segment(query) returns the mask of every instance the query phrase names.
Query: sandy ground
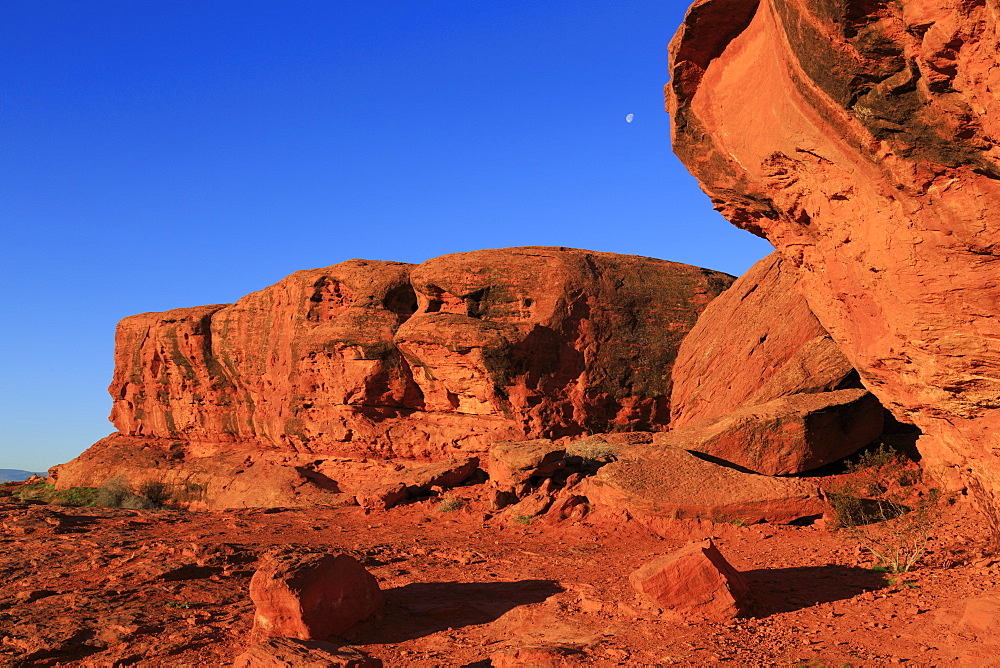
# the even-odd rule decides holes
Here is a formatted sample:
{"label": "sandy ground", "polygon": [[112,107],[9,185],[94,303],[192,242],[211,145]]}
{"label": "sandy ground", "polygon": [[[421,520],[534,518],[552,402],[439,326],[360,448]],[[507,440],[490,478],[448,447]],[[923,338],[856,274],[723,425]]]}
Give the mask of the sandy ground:
{"label": "sandy ground", "polygon": [[513,523],[477,508],[472,487],[457,489],[471,501],[458,511],[442,512],[433,498],[368,515],[358,507],[200,512],[128,510],[9,504],[0,507],[0,666],[227,666],[244,649],[254,610],[247,589],[257,556],[273,545],[295,544],[354,554],[379,580],[387,601],[383,613],[354,627],[343,640],[392,666],[489,666],[522,650],[523,665],[842,666],[1000,666],[1000,593],[995,586],[1000,565],[978,541],[976,519],[957,504],[921,567],[902,578],[871,571],[871,563],[842,535],[819,526],[714,525],[715,544],[751,584],[756,601],[752,616],[722,624],[688,620],[654,609],[629,587],[628,574],[643,563],[689,542],[691,535],[666,540],[623,516],[598,511],[579,521]]}

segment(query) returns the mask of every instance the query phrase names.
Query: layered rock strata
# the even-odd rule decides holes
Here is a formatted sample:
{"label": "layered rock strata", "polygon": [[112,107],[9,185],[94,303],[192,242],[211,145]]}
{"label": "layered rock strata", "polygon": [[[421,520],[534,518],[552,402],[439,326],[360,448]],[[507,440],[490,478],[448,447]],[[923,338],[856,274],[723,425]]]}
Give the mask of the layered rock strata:
{"label": "layered rock strata", "polygon": [[899,420],[919,426],[925,435],[919,446],[933,467],[946,464],[994,493],[1000,490],[1000,318],[996,318],[1000,301],[1000,212],[1000,78],[996,7],[993,3],[910,0],[895,3],[800,0],[700,0],[694,4],[670,47],[671,81],[666,90],[676,152],[698,178],[716,206],[732,223],[770,240],[794,271],[812,310],[871,389]]}

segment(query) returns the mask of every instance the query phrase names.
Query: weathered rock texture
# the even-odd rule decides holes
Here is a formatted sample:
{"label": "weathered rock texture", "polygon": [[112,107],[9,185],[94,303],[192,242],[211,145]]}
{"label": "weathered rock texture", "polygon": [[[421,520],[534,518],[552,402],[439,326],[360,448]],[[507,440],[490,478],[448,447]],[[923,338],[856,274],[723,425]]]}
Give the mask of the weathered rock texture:
{"label": "weathered rock texture", "polygon": [[1000,353],[1000,269],[1000,145],[1000,80],[996,2],[933,0],[864,3],[842,0],[698,0],[671,44],[671,82],[666,89],[676,152],[698,178],[718,209],[736,225],[768,238],[796,271],[808,304],[870,388],[899,419],[917,425],[926,433],[920,448],[933,464],[950,464],[982,479],[987,490],[1000,491]]}
{"label": "weathered rock texture", "polygon": [[751,593],[745,578],[731,566],[711,541],[707,540],[689,545],[645,564],[630,574],[629,579],[634,588],[659,607],[690,617],[723,622],[745,613],[750,608]]}
{"label": "weathered rock texture", "polygon": [[761,474],[774,475],[801,473],[853,454],[881,434],[885,411],[876,398],[861,387],[858,375],[811,311],[805,299],[797,292],[795,269],[776,252],[760,261],[708,306],[681,345],[673,371],[670,443],[675,447],[697,451]]}
{"label": "weathered rock texture", "polygon": [[708,306],[681,345],[673,369],[673,385],[671,397],[671,429],[709,422],[737,409],[766,403],[778,398],[801,393],[814,393],[859,386],[854,369],[813,314],[805,300],[796,290],[796,269],[775,252],[757,263]]}
{"label": "weathered rock texture", "polygon": [[[119,432],[55,472],[59,487],[99,484],[116,472],[143,474],[157,470],[177,484],[209,475],[212,456],[227,460],[227,474],[212,482],[214,490],[226,485],[226,475],[242,475],[265,459],[294,468],[281,474],[293,488],[301,478],[336,493],[343,477],[320,466],[335,456],[439,460],[456,454],[483,453],[494,440],[569,436],[595,432],[663,428],[669,418],[670,372],[679,344],[706,305],[734,280],[726,274],[661,260],[561,248],[533,247],[471,252],[434,258],[420,265],[354,260],[329,267],[298,272],[235,303],[142,314],[123,319],[117,330],[112,419]],[[130,452],[135,471],[122,471],[111,450]],[[222,507],[210,496],[202,500],[210,507]]]}

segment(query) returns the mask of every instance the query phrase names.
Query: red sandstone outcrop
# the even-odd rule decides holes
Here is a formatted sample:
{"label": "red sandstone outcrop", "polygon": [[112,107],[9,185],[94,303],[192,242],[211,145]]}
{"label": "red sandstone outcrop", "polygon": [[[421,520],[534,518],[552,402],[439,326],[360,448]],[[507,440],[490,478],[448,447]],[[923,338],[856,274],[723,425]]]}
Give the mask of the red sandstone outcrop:
{"label": "red sandstone outcrop", "polygon": [[301,640],[325,640],[344,631],[378,611],[383,602],[383,595],[375,578],[350,555],[285,551],[270,554],[262,559],[250,582],[250,595],[256,607],[250,638],[252,643],[272,637],[286,637]]}
{"label": "red sandstone outcrop", "polygon": [[719,622],[727,621],[746,612],[750,605],[750,589],[742,575],[730,565],[711,541],[707,540],[689,545],[681,549],[648,562],[630,574],[629,579],[634,588],[659,607],[689,617],[694,617]]}
{"label": "red sandstone outcrop", "polygon": [[854,369],[813,314],[805,300],[796,289],[796,270],[775,252],[753,266],[707,307],[681,345],[672,371],[671,428],[675,429],[693,424],[710,422],[736,409],[763,404],[792,394],[821,392],[858,386]]}
{"label": "red sandstone outcrop", "polygon": [[895,3],[800,0],[700,0],[693,5],[671,46],[671,81],[666,90],[676,152],[698,178],[716,206],[734,224],[769,239],[795,272],[808,304],[870,389],[897,418],[922,428],[921,450],[932,466],[947,464],[980,479],[987,491],[1000,492],[1000,410],[1000,317],[1000,250],[1000,78],[996,6],[990,3],[941,0],[907,0]]}
{"label": "red sandstone outcrop", "polygon": [[[664,428],[669,416],[670,370],[679,344],[706,305],[733,281],[726,274],[661,260],[561,248],[535,247],[471,252],[440,257],[419,265],[353,260],[329,267],[298,272],[235,303],[125,317],[117,330],[112,419],[119,432],[54,471],[58,487],[98,485],[117,473],[134,481],[156,474],[174,484],[213,489],[199,498],[204,508],[245,505],[234,496],[243,481],[261,480],[260,492],[251,483],[239,492],[273,505],[294,505],[307,490],[341,494],[353,475],[338,458],[415,459],[436,460],[485,452],[496,440],[570,436],[600,431]],[[357,490],[365,498],[392,497],[370,487]]]}

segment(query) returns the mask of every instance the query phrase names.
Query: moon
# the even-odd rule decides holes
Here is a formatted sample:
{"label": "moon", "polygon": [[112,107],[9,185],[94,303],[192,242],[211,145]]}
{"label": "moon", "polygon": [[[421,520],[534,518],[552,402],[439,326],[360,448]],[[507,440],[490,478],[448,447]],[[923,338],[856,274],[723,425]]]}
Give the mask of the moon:
{"label": "moon", "polygon": [[626,115],[625,119],[627,123],[631,123],[632,122],[634,118],[634,114],[630,113]]}

